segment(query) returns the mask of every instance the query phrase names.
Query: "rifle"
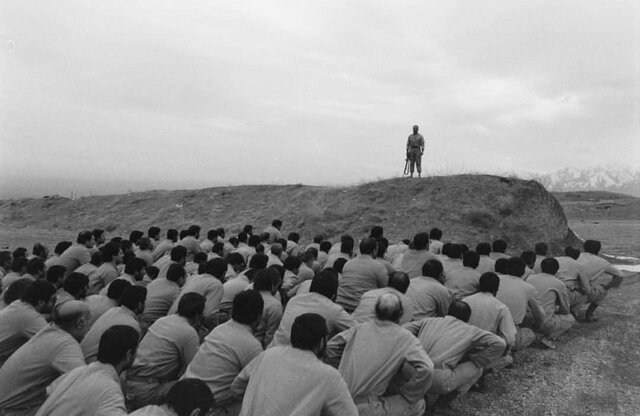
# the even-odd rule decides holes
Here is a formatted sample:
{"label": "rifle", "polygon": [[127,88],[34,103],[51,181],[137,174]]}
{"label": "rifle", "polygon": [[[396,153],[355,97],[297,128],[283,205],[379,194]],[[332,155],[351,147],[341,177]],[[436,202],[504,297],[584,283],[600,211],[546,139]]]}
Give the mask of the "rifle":
{"label": "rifle", "polygon": [[409,175],[410,171],[409,166],[409,160],[410,159],[406,158],[405,165],[404,169],[403,176],[405,176]]}

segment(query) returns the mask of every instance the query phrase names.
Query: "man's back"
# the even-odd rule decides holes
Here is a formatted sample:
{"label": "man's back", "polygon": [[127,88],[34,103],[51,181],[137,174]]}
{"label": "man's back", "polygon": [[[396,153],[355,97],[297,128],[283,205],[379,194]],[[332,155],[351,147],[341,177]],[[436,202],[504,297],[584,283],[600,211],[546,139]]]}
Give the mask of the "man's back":
{"label": "man's back", "polygon": [[283,415],[300,416],[312,415],[343,416],[356,416],[358,413],[344,381],[337,370],[322,362],[310,351],[289,347],[281,346],[268,349],[251,362],[233,382],[232,389],[238,395],[244,390],[244,398],[240,416],[279,416]]}
{"label": "man's back", "polygon": [[411,299],[404,294],[391,287],[385,287],[368,291],[362,296],[357,308],[352,314],[352,318],[359,323],[374,320],[376,316],[375,311],[375,306],[380,296],[386,293],[394,293],[400,298],[403,309],[403,314],[400,318],[400,325],[411,321],[413,317],[413,303]]}
{"label": "man's back", "polygon": [[223,296],[223,285],[221,281],[212,275],[206,274],[201,274],[189,278],[181,290],[179,295],[175,300],[168,313],[171,314],[176,312],[181,298],[187,293],[197,293],[203,295],[206,300],[205,307],[203,313],[204,318],[210,317],[219,312],[221,303]]}
{"label": "man's back", "polygon": [[112,326],[117,325],[125,325],[130,326],[136,330],[141,335],[141,328],[134,312],[124,306],[111,308],[96,320],[81,342],[81,346],[87,363],[95,361],[97,357],[100,338],[104,332]]}
{"label": "man's back", "polygon": [[291,328],[296,317],[305,313],[316,313],[322,316],[326,321],[329,337],[335,333],[349,328],[356,323],[353,319],[341,306],[334,303],[326,297],[314,292],[306,294],[298,295],[290,300],[285,309],[279,326],[275,334],[271,345],[290,345],[290,340]]}
{"label": "man's back", "polygon": [[144,312],[141,317],[142,320],[151,324],[161,317],[166,316],[172,305],[180,293],[180,288],[178,284],[165,278],[157,278],[151,282],[146,286],[147,290],[147,296],[145,302]]}
{"label": "man's back", "polygon": [[22,409],[41,405],[46,399],[46,387],[59,376],[77,367],[85,365],[84,357],[77,341],[65,331],[50,324],[39,332],[12,355],[0,369],[0,409]]}
{"label": "man's back", "polygon": [[480,273],[475,269],[468,267],[462,267],[450,271],[445,277],[445,285],[451,292],[455,299],[461,299],[478,292]]}
{"label": "man's back", "polygon": [[451,300],[450,291],[435,279],[430,277],[421,276],[411,279],[406,295],[412,300],[414,309],[413,320],[429,317],[443,316],[446,315]]}
{"label": "man's back", "polygon": [[495,270],[495,260],[491,259],[489,256],[485,255],[480,255],[479,258],[479,264],[477,268],[475,269],[481,274],[482,274],[486,272],[494,272]]}
{"label": "man's back", "polygon": [[500,283],[496,298],[508,307],[516,325],[518,325],[522,323],[526,314],[527,308],[532,299],[536,296],[537,292],[533,286],[517,277],[508,275],[500,275]]}
{"label": "man's back", "polygon": [[18,300],[13,302],[0,312],[0,366],[13,353],[39,331],[46,326],[46,321],[42,316],[31,304]]}
{"label": "man's back", "polygon": [[361,255],[356,258],[349,260],[344,266],[342,274],[342,279],[339,284],[336,302],[344,308],[348,312],[352,312],[357,306],[361,296],[367,291],[387,285],[388,275],[385,266],[368,255]]}
{"label": "man's back", "polygon": [[434,254],[427,250],[416,250],[410,249],[394,259],[393,265],[396,270],[404,272],[411,278],[417,277],[422,275],[422,268],[427,261],[432,260],[438,260],[438,257]]}
{"label": "man's back", "polygon": [[555,314],[557,305],[562,305],[562,313],[564,314],[569,313],[569,301],[567,289],[563,282],[554,276],[544,273],[530,275],[527,279],[527,283],[531,284],[536,290],[543,307],[547,316],[551,316]]}
{"label": "man's back", "polygon": [[76,243],[75,243],[64,251],[60,256],[59,260],[57,264],[64,266],[66,270],[65,276],[67,276],[76,269],[82,265],[88,263],[91,259],[91,255],[89,250],[86,246]]}
{"label": "man's back", "polygon": [[463,301],[469,305],[471,309],[471,316],[468,323],[486,331],[491,332],[504,338],[509,345],[514,345],[517,329],[514,322],[508,307],[498,300],[492,294],[485,292],[479,292],[463,299]]}

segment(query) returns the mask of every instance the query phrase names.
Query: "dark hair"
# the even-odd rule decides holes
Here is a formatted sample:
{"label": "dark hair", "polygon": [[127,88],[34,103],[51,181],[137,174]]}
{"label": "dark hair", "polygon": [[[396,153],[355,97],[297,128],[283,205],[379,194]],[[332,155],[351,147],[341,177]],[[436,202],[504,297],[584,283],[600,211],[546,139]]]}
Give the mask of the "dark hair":
{"label": "dark hair", "polygon": [[179,245],[174,247],[173,247],[170,253],[170,258],[172,261],[179,262],[185,259],[187,255],[187,251],[186,247]]}
{"label": "dark hair", "polygon": [[168,237],[166,238],[175,242],[178,238],[178,230],[174,229],[168,229],[167,232],[166,236]]}
{"label": "dark hair", "polygon": [[343,236],[342,240],[341,241],[340,252],[342,253],[351,254],[353,251],[354,246],[355,242],[352,237],[348,236]]}
{"label": "dark hair", "polygon": [[463,265],[467,267],[469,267],[475,269],[478,267],[480,258],[478,253],[474,251],[468,251],[463,254]]}
{"label": "dark hair", "polygon": [[198,235],[200,233],[201,227],[197,225],[191,225],[187,230],[187,235],[194,236]]}
{"label": "dark hair", "polygon": [[429,244],[429,237],[427,233],[423,232],[416,234],[413,239],[413,245],[415,250],[424,250],[428,248]]}
{"label": "dark hair", "polygon": [[227,257],[226,259],[228,263],[228,264],[232,265],[237,264],[245,264],[245,258],[239,253],[230,253]]}
{"label": "dark hair", "polygon": [[93,233],[90,231],[83,231],[79,233],[77,237],[77,243],[82,244],[83,244],[89,241],[93,238]]}
{"label": "dark hair", "polygon": [[243,232],[238,233],[237,237],[238,241],[246,244],[248,239],[248,235],[246,232],[242,231]]}
{"label": "dark hair", "polygon": [[310,292],[318,293],[330,299],[332,299],[336,296],[337,292],[338,284],[338,275],[336,271],[332,269],[328,268],[323,270],[316,274],[312,280],[310,288]]}
{"label": "dark hair", "polygon": [[44,271],[44,261],[39,257],[35,257],[28,261],[27,262],[27,273],[32,274],[30,275],[37,274]]}
{"label": "dark hair", "polygon": [[259,271],[254,277],[253,284],[254,290],[259,291],[272,291],[273,287],[278,281],[280,277],[278,271],[271,268],[267,268]]}
{"label": "dark hair", "polygon": [[547,255],[548,251],[548,247],[546,243],[542,242],[537,242],[539,243],[536,243],[534,248],[535,254],[544,256]]}
{"label": "dark hair", "polygon": [[253,225],[248,224],[243,227],[243,232],[247,233],[248,235],[252,235],[253,233]]}
{"label": "dark hair", "polygon": [[189,235],[188,232],[188,230],[184,229],[186,230],[181,230],[179,233],[179,240],[181,240],[185,238],[185,237]]}
{"label": "dark hair", "polygon": [[148,237],[144,237],[143,235],[138,241],[138,245],[140,250],[150,250],[152,246],[151,239]]}
{"label": "dark hair", "polygon": [[558,272],[559,268],[559,264],[557,260],[554,258],[547,258],[543,260],[542,261],[540,266],[542,272],[547,274],[554,275]]}
{"label": "dark hair", "polygon": [[584,249],[585,252],[590,253],[596,255],[598,255],[601,249],[601,245],[600,241],[596,240],[586,240],[583,245]]}
{"label": "dark hair", "polygon": [[87,288],[89,281],[88,277],[81,273],[73,272],[65,278],[63,285],[64,290],[70,294],[74,297],[81,293],[83,289]]}
{"label": "dark hair", "polygon": [[316,313],[304,313],[295,318],[294,322],[291,328],[291,343],[292,347],[303,350],[308,350],[313,351],[320,343],[324,339],[326,339],[328,332],[325,319],[320,315]]}
{"label": "dark hair", "polygon": [[18,247],[13,251],[13,255],[12,253],[14,259],[21,258],[26,258],[27,256],[27,249],[23,247]]}
{"label": "dark hair", "polygon": [[226,230],[222,227],[218,227],[216,230],[218,234],[218,236],[224,239],[226,234],[225,231]]}
{"label": "dark hair", "polygon": [[480,255],[489,255],[491,251],[491,246],[489,243],[485,242],[480,242],[482,243],[477,244],[475,251]]}
{"label": "dark hair", "polygon": [[226,273],[228,269],[227,261],[221,258],[215,258],[210,260],[203,264],[204,269],[204,273],[209,274],[217,278],[223,282]]}
{"label": "dark hair", "polygon": [[0,251],[0,265],[5,264],[10,264],[12,260],[12,257],[10,252],[5,250],[6,251]]}
{"label": "dark hair", "polygon": [[133,242],[132,242],[129,240],[120,240],[119,244],[121,249],[124,255],[125,253],[125,256],[127,252],[132,252],[133,254]]}
{"label": "dark hair", "polygon": [[459,259],[461,256],[462,251],[460,245],[456,244],[452,244],[448,243],[450,244],[444,244],[442,248],[442,254],[447,256],[453,259]]}
{"label": "dark hair", "polygon": [[136,350],[139,342],[139,334],[133,327],[125,325],[114,325],[105,331],[100,338],[98,350],[97,360],[102,363],[106,364],[110,364],[114,366],[121,362],[126,358],[127,352]]}
{"label": "dark hair", "polygon": [[300,234],[296,232],[290,232],[288,236],[288,240],[293,241],[297,243],[298,243],[300,238]]}
{"label": "dark hair", "polygon": [[16,257],[18,258],[14,258],[11,264],[11,270],[18,273],[25,269],[28,262],[28,260],[24,257]]}
{"label": "dark hair", "polygon": [[332,246],[332,243],[329,241],[321,241],[319,245],[320,251],[327,253],[329,252]]}
{"label": "dark hair", "polygon": [[567,246],[564,251],[566,256],[573,258],[575,260],[577,260],[580,254],[580,250],[570,246]]}
{"label": "dark hair", "polygon": [[437,260],[429,260],[424,263],[421,271],[423,276],[433,277],[431,278],[439,279],[443,271],[443,266],[441,262]]}
{"label": "dark hair", "polygon": [[207,239],[208,239],[212,241],[218,238],[218,233],[216,229],[209,229],[207,233]]}
{"label": "dark hair", "polygon": [[5,305],[9,305],[14,301],[22,298],[25,293],[27,289],[33,282],[29,279],[21,279],[23,278],[17,280],[10,284],[8,288],[5,288],[3,298]]}
{"label": "dark hair", "polygon": [[410,283],[410,280],[406,272],[399,271],[395,271],[390,274],[388,281],[388,286],[394,288],[402,293],[406,293]]}
{"label": "dark hair", "polygon": [[93,235],[95,241],[97,241],[104,235],[104,231],[105,230],[96,228],[92,231],[92,235]]}
{"label": "dark hair", "polygon": [[55,285],[59,284],[62,279],[63,279],[66,272],[66,268],[61,265],[53,265],[47,269],[46,276],[46,280]]}
{"label": "dark hair", "polygon": [[260,236],[256,235],[250,235],[247,242],[248,246],[256,248],[254,247],[256,247],[260,245],[260,240],[261,242]]}
{"label": "dark hair", "polygon": [[277,228],[278,228],[282,226],[282,221],[278,219],[274,220],[273,220],[271,225]]}
{"label": "dark hair", "polygon": [[370,232],[370,237],[376,239],[383,237],[383,227],[381,226],[373,226]]}
{"label": "dark hair", "polygon": [[182,316],[188,319],[195,319],[198,315],[202,315],[205,307],[206,300],[204,296],[198,293],[192,292],[188,292],[183,295],[180,299],[178,304],[177,313]]}
{"label": "dark hair", "polygon": [[479,283],[479,292],[489,292],[495,295],[499,288],[500,280],[496,273],[492,272],[485,272],[480,276]]}
{"label": "dark hair", "polygon": [[56,289],[53,284],[47,281],[42,280],[38,280],[29,285],[24,293],[21,298],[22,301],[30,304],[35,307],[37,306],[40,301],[45,302],[49,302],[52,296],[56,295]]}
{"label": "dark hair", "polygon": [[114,257],[118,256],[121,250],[121,248],[119,244],[113,242],[109,242],[102,247],[103,259],[104,262],[112,262]]}
{"label": "dark hair", "polygon": [[525,264],[523,260],[518,257],[511,257],[507,259],[506,270],[506,274],[517,277],[522,277],[525,271]]}
{"label": "dark hair", "polygon": [[59,255],[63,253],[68,248],[72,245],[72,242],[70,241],[61,241],[56,245],[54,249],[54,253]]}
{"label": "dark hair", "polygon": [[264,306],[264,302],[260,293],[254,290],[246,290],[237,294],[233,299],[232,312],[232,319],[239,323],[248,325],[254,322],[259,318],[263,311]]}
{"label": "dark hair", "polygon": [[111,299],[116,301],[120,301],[124,290],[132,286],[130,282],[126,280],[122,279],[114,279],[109,285],[107,292],[107,297]]}
{"label": "dark hair", "polygon": [[508,264],[507,258],[500,258],[495,261],[494,268],[495,272],[501,274],[506,274],[507,272],[507,262]]}
{"label": "dark hair", "polygon": [[262,269],[266,268],[268,261],[268,256],[258,253],[251,257],[249,265],[250,268]]}
{"label": "dark hair", "polygon": [[317,259],[316,252],[313,248],[310,248],[306,250],[302,256],[302,262],[307,263],[305,262],[311,261],[315,261],[316,257]]}
{"label": "dark hair", "polygon": [[348,260],[342,257],[340,257],[335,260],[332,266],[333,269],[338,273],[342,273],[343,271],[343,269]]}
{"label": "dark hair", "polygon": [[199,414],[204,416],[213,406],[215,402],[212,394],[206,383],[199,379],[191,378],[186,378],[179,381],[172,386],[167,393],[164,399],[165,404],[170,408],[179,416],[190,416],[194,410],[200,410]]}
{"label": "dark hair", "polygon": [[471,314],[471,309],[469,305],[463,301],[453,301],[449,307],[447,314],[463,321],[464,322],[468,322],[470,318]]}
{"label": "dark hair", "polygon": [[382,258],[388,249],[389,243],[388,239],[384,237],[381,237],[376,240],[377,242],[377,251],[376,256]]}
{"label": "dark hair", "polygon": [[155,266],[149,266],[147,267],[146,268],[146,274],[151,280],[155,280],[158,277],[159,273],[159,268]]}
{"label": "dark hair", "polygon": [[503,253],[506,251],[507,245],[506,241],[502,240],[503,239],[499,239],[492,242],[492,251],[495,252]]}
{"label": "dark hair", "polygon": [[156,226],[153,226],[148,229],[147,235],[150,239],[151,238],[155,239],[160,236],[161,230],[160,228]]}
{"label": "dark hair", "polygon": [[526,250],[528,251],[523,251],[520,256],[521,260],[522,259],[526,266],[527,266],[532,269],[535,264],[536,258],[536,254],[532,251]]}
{"label": "dark hair", "polygon": [[205,263],[206,263],[208,257],[206,253],[202,252],[198,252],[197,254],[196,252],[193,258],[193,262],[200,265],[198,272],[200,272],[200,267]]}
{"label": "dark hair", "polygon": [[121,296],[120,301],[120,305],[124,306],[133,311],[137,309],[140,303],[145,303],[147,292],[146,288],[136,285],[132,285],[124,289]]}
{"label": "dark hair", "polygon": [[170,265],[167,271],[166,277],[168,281],[176,282],[181,278],[186,276],[186,273],[184,267],[179,264],[174,263]]}
{"label": "dark hair", "polygon": [[103,263],[103,256],[101,251],[99,250],[98,250],[93,253],[92,252],[90,263],[91,264],[98,267],[99,266]]}
{"label": "dark hair", "polygon": [[135,273],[145,269],[146,265],[146,263],[143,259],[136,257],[134,257],[126,263],[124,271],[127,274],[132,275]]}
{"label": "dark hair", "polygon": [[429,238],[435,240],[440,240],[442,237],[442,230],[438,229],[440,228],[432,228],[429,233]]}
{"label": "dark hair", "polygon": [[286,270],[292,271],[295,269],[300,267],[302,263],[299,257],[295,256],[289,256],[284,260],[283,265]]}
{"label": "dark hair", "polygon": [[224,252],[224,243],[219,242],[215,242],[212,247],[212,252],[222,256],[222,255]]}
{"label": "dark hair", "polygon": [[32,254],[35,256],[42,258],[46,258],[47,254],[47,249],[43,244],[39,243],[35,243],[32,249]]}
{"label": "dark hair", "polygon": [[371,255],[375,255],[375,253],[377,249],[377,243],[375,239],[373,238],[366,238],[361,241],[359,246],[361,255],[362,254]]}

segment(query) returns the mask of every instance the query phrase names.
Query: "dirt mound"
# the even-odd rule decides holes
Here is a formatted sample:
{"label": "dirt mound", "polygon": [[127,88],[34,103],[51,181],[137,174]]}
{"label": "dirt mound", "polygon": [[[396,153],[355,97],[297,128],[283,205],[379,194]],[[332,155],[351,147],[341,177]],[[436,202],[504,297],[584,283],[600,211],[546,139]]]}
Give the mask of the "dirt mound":
{"label": "dirt mound", "polygon": [[438,227],[445,231],[444,240],[465,242],[470,245],[503,237],[515,249],[531,248],[536,241],[556,242],[565,240],[569,232],[565,216],[559,202],[537,182],[486,175],[458,175],[417,179],[398,178],[342,188],[316,187],[299,185],[219,187],[185,191],[151,191],[122,195],[85,197],[75,200],[55,197],[6,201],[0,202],[0,225],[4,227],[70,231],[99,227],[119,235],[125,235],[132,229],[145,230],[152,225],[168,228],[183,228],[195,222],[205,229],[222,226],[230,233],[238,233],[244,224],[253,224],[259,231],[277,217],[284,221],[283,231],[299,231],[307,240],[319,232],[332,239],[345,232],[358,237],[365,235],[373,225],[383,224],[390,240],[412,237],[416,232]]}

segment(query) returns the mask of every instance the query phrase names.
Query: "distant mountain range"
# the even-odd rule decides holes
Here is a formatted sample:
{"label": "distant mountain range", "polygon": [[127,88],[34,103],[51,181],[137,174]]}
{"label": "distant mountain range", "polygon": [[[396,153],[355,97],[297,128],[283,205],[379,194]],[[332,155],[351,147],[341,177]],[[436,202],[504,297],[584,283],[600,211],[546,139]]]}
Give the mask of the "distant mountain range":
{"label": "distant mountain range", "polygon": [[584,169],[568,168],[562,169],[550,174],[538,175],[540,174],[530,174],[530,178],[536,180],[542,184],[550,191],[556,192],[579,191],[593,191],[597,190],[621,193],[640,197],[640,169],[636,169],[612,167],[593,167]]}

